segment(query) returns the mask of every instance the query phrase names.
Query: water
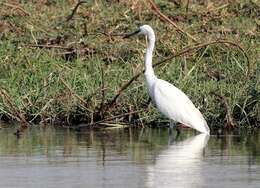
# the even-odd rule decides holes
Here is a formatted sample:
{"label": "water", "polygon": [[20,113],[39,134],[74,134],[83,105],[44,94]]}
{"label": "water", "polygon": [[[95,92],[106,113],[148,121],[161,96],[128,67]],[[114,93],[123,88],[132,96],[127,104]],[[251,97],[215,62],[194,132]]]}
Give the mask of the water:
{"label": "water", "polygon": [[61,130],[50,128],[32,129],[27,131],[18,139],[13,135],[14,129],[9,129],[5,128],[0,130],[0,188],[18,187],[25,188],[35,187],[54,188],[61,187],[65,188],[78,187],[127,187],[131,188],[144,187],[173,187],[177,188],[194,187],[224,187],[229,188],[260,187],[260,131],[255,133],[235,135],[224,135],[220,137],[214,136],[209,137],[202,135],[197,135],[192,131],[184,130],[178,138],[172,137],[169,138],[167,129],[146,129],[142,130],[124,129],[117,129],[98,131],[88,131],[79,133],[67,130]]}

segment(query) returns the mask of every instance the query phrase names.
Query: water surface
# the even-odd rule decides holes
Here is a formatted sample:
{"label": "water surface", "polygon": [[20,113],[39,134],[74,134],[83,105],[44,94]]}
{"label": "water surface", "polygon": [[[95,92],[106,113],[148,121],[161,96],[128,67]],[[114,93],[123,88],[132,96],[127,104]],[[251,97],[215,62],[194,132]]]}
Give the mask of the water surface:
{"label": "water surface", "polygon": [[24,188],[37,187],[52,188],[61,187],[65,188],[78,187],[128,187],[132,188],[143,187],[224,187],[230,188],[249,187],[260,187],[260,131],[251,134],[241,133],[237,135],[207,136],[191,131],[185,130],[176,139],[176,135],[170,136],[167,129],[117,129],[97,131],[76,132],[68,130],[64,130],[51,128],[34,128],[27,131],[18,139],[13,135],[14,129],[4,128],[0,130],[0,187],[20,187]]}

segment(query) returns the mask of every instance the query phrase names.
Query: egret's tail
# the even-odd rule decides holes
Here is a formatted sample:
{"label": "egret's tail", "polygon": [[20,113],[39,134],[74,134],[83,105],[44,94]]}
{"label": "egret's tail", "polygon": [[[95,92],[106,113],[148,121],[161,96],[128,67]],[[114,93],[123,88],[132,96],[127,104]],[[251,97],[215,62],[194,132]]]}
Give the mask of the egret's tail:
{"label": "egret's tail", "polygon": [[202,133],[209,135],[210,135],[210,130],[205,119],[203,117],[203,121],[201,125],[194,128],[197,130]]}

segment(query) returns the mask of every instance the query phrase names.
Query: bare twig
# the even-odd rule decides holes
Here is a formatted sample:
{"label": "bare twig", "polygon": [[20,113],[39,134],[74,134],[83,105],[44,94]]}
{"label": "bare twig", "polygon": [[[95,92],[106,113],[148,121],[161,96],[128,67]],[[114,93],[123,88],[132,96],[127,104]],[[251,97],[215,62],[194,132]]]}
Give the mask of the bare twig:
{"label": "bare twig", "polygon": [[78,95],[77,95],[73,89],[69,87],[69,85],[61,78],[59,78],[66,88],[70,91],[71,95],[75,96],[78,100],[82,102],[84,105],[82,105],[83,108],[89,112],[93,113],[94,112],[86,107],[87,104],[84,99],[83,99]]}
{"label": "bare twig", "polygon": [[216,41],[212,41],[204,43],[199,43],[194,46],[188,47],[178,53],[174,54],[171,56],[157,63],[155,63],[153,67],[155,67],[159,66],[169,60],[195,50],[211,45],[218,44],[228,44],[237,47],[243,54],[246,57],[248,64],[247,63],[248,68],[246,74],[245,82],[246,81],[247,81],[251,71],[251,64],[248,56],[244,49],[238,44],[234,42],[226,40],[214,40]]}
{"label": "bare twig", "polygon": [[186,7],[186,15],[188,12],[190,0],[187,0]]}
{"label": "bare twig", "polygon": [[164,21],[168,22],[169,23],[174,26],[177,30],[178,31],[183,34],[187,36],[193,40],[193,41],[198,42],[197,39],[195,39],[192,35],[185,31],[181,28],[169,18],[161,12],[154,2],[152,1],[154,0],[148,0],[152,8],[159,17],[161,19]]}
{"label": "bare twig", "polygon": [[18,108],[17,108],[9,95],[6,90],[2,89],[0,89],[0,94],[3,100],[6,101],[8,106],[12,112],[12,116],[15,117],[16,120],[22,123],[21,127],[28,127],[29,125],[29,123],[28,123],[23,115]]}
{"label": "bare twig", "polygon": [[102,99],[100,106],[98,112],[99,110],[100,115],[103,116],[103,110],[102,110],[104,105],[105,97],[104,81],[104,71],[102,66],[101,69],[101,85]]}
{"label": "bare twig", "polygon": [[115,104],[117,99],[128,86],[132,84],[131,83],[137,79],[143,72],[139,72],[141,73],[138,73],[134,76],[126,83],[118,90],[116,94],[112,99],[113,100],[111,100],[107,103],[103,109],[103,111],[105,111],[110,107],[111,107]]}
{"label": "bare twig", "polygon": [[34,117],[28,122],[32,123],[38,116],[44,112],[53,101],[55,99],[50,99],[42,108],[35,116],[34,114]]}
{"label": "bare twig", "polygon": [[8,3],[0,3],[1,4],[5,6],[10,7],[14,9],[20,10],[22,12],[27,16],[31,15],[30,14],[30,13],[26,11],[21,7],[20,6]]}
{"label": "bare twig", "polygon": [[138,111],[134,111],[126,113],[125,113],[111,117],[103,119],[99,121],[93,122],[85,125],[81,125],[77,126],[77,128],[88,127],[98,124],[108,121],[114,120],[115,119],[124,117],[128,115],[139,113],[143,110],[136,110]]}
{"label": "bare twig", "polygon": [[53,48],[66,50],[70,50],[73,48],[69,47],[61,46],[54,45],[50,45],[46,44],[48,45],[34,44],[29,44],[24,46],[27,46],[25,47],[40,48],[45,48],[49,49]]}
{"label": "bare twig", "polygon": [[213,93],[224,106],[225,111],[226,115],[226,128],[231,128],[231,129],[236,127],[237,125],[237,123],[233,117],[232,112],[229,106],[228,102],[227,97],[223,96],[213,92]]}
{"label": "bare twig", "polygon": [[122,37],[126,35],[126,33],[114,33],[110,32],[110,33],[103,31],[97,31],[93,33],[87,33],[87,35],[94,35],[95,36],[100,35],[104,35],[110,38],[113,36],[122,36]]}
{"label": "bare twig", "polygon": [[[201,43],[194,46],[190,46],[185,48],[179,52],[176,53],[164,59],[159,62],[154,64],[153,67],[157,67],[162,65],[168,61],[179,56],[181,56],[185,54],[199,49],[207,46],[210,45],[221,43],[225,44],[229,44],[236,47],[243,53],[246,58],[248,62],[248,70],[246,73],[246,80],[248,79],[250,71],[250,63],[249,58],[247,54],[243,48],[239,45],[231,41],[223,40],[215,40],[217,41],[212,41],[205,43]],[[107,109],[115,104],[117,99],[123,92],[126,89],[130,86],[132,82],[136,80],[144,71],[143,69],[142,71],[133,76],[133,77],[120,88],[112,99],[104,106],[104,110],[108,110]]]}
{"label": "bare twig", "polygon": [[68,21],[72,19],[78,8],[81,4],[86,3],[88,2],[86,1],[79,1],[73,9],[71,14],[67,17],[66,21]]}

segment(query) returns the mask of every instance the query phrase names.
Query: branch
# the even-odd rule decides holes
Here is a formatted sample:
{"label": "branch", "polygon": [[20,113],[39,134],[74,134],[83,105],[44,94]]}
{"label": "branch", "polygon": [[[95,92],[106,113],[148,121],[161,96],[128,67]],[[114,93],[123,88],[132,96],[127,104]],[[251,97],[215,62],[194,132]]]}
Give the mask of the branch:
{"label": "branch", "polygon": [[101,85],[102,99],[98,112],[101,116],[102,117],[103,116],[103,112],[105,112],[101,109],[103,109],[105,98],[105,94],[104,79],[104,71],[102,65],[101,67]]}
{"label": "branch", "polygon": [[13,117],[15,117],[16,120],[22,123],[21,128],[27,128],[29,125],[29,123],[28,123],[23,115],[20,110],[16,106],[12,100],[12,99],[9,95],[6,90],[0,88],[0,96],[2,97],[3,101],[6,101],[7,103],[7,104],[12,112],[11,113]]}
{"label": "branch", "polygon": [[226,128],[231,128],[231,129],[237,126],[237,123],[233,117],[232,112],[228,103],[228,101],[227,97],[220,95],[216,93],[212,92],[218,99],[223,105],[225,110],[226,116]]}
{"label": "branch", "polygon": [[[243,53],[247,60],[248,64],[248,70],[246,73],[246,77],[245,81],[248,80],[248,79],[250,72],[251,67],[250,64],[249,58],[247,54],[243,48],[239,45],[231,41],[223,40],[215,40],[217,41],[212,41],[205,43],[201,43],[194,46],[187,47],[181,51],[170,56],[158,62],[153,65],[154,68],[160,66],[164,64],[168,61],[179,56],[181,56],[192,51],[200,49],[209,45],[217,44],[220,43],[229,44],[236,47]],[[118,98],[123,92],[125,90],[131,85],[133,81],[135,81],[143,72],[144,74],[144,70],[142,70],[142,71],[133,76],[133,77],[120,88],[112,99],[105,105],[104,106],[103,110],[106,111],[108,108],[113,106],[116,102]]]}
{"label": "branch", "polygon": [[72,19],[78,8],[81,4],[86,3],[88,2],[86,1],[79,1],[76,5],[72,11],[72,13],[67,17],[66,21],[68,21]]}
{"label": "branch", "polygon": [[30,16],[30,13],[26,11],[21,7],[17,5],[15,5],[8,3],[1,3],[2,5],[13,8],[13,9],[17,9],[24,13],[26,16]]}
{"label": "branch", "polygon": [[155,11],[156,15],[158,15],[160,19],[169,23],[174,26],[177,30],[178,31],[183,34],[187,36],[193,40],[193,41],[198,42],[197,39],[196,39],[190,34],[182,29],[175,23],[169,18],[161,12],[154,2],[152,1],[154,0],[148,0],[150,4],[152,9]]}
{"label": "branch", "polygon": [[75,96],[78,100],[82,102],[84,105],[81,106],[86,110],[91,113],[92,113],[94,112],[86,107],[87,104],[84,99],[83,99],[78,95],[77,95],[73,89],[69,87],[69,86],[61,77],[59,78],[60,80],[63,84],[69,91],[71,95]]}
{"label": "branch", "polygon": [[251,68],[251,64],[248,56],[244,49],[238,44],[234,42],[226,40],[216,40],[214,41],[207,42],[205,43],[201,43],[196,45],[192,47],[188,47],[180,52],[173,55],[159,62],[154,64],[153,67],[155,67],[159,66],[167,61],[179,56],[180,56],[189,52],[202,48],[210,45],[219,44],[228,44],[237,47],[243,54],[246,57],[248,64],[247,63],[248,69],[246,73],[246,79],[244,80],[248,80],[249,74],[250,76]]}
{"label": "branch", "polygon": [[87,127],[102,123],[104,122],[113,120],[119,118],[124,117],[128,115],[135,114],[141,112],[142,112],[142,110],[139,110],[131,112],[120,114],[115,116],[100,120],[100,121],[95,122],[84,125],[80,125],[75,128],[78,128]]}
{"label": "branch", "polygon": [[44,45],[40,44],[29,44],[24,46],[27,46],[25,47],[38,48],[44,48],[49,49],[53,48],[58,49],[69,50],[73,49],[71,47],[67,47],[55,45],[51,45],[45,44],[47,45],[42,44]]}

